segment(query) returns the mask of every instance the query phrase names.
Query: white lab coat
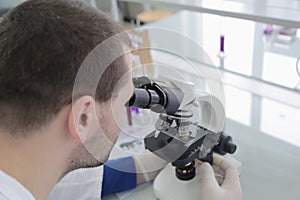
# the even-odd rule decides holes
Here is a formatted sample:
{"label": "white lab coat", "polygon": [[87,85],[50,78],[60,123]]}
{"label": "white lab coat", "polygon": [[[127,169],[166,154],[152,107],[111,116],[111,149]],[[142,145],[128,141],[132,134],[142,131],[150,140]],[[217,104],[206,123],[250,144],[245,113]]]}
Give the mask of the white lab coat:
{"label": "white lab coat", "polygon": [[35,199],[31,193],[20,183],[15,179],[9,175],[0,170],[0,200],[35,200]]}
{"label": "white lab coat", "polygon": [[99,167],[93,168],[79,169],[72,172],[63,177],[61,181],[57,183],[50,195],[48,199],[49,200],[101,200],[101,194],[103,174],[103,166]]}

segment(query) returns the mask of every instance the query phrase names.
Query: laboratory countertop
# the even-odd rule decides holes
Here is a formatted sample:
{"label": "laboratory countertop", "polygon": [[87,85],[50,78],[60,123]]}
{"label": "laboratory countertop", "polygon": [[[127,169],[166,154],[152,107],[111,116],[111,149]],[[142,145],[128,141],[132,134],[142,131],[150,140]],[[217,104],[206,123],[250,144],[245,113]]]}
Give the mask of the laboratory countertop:
{"label": "laboratory countertop", "polygon": [[118,1],[141,3],[154,5],[167,8],[183,9],[205,13],[215,14],[218,15],[258,21],[266,23],[275,24],[292,27],[300,27],[300,2],[297,0],[262,0],[258,1],[244,0],[175,0],[154,0],[150,1],[146,0],[120,0]]}
{"label": "laboratory countertop", "polygon": [[[300,161],[299,157],[300,153],[300,148],[296,146],[283,141],[261,131],[256,127],[247,126],[232,120],[228,119],[226,125],[226,132],[232,136],[238,147],[238,149],[234,156],[236,158],[242,162],[241,175],[241,183],[243,190],[243,200],[263,200],[267,199],[278,200],[287,199],[292,200],[296,200],[300,198],[300,192],[299,188],[300,180]],[[152,183],[143,185],[137,189],[124,193],[126,194],[111,195],[104,198],[104,200],[114,200],[118,199],[131,200],[145,199],[146,200],[154,200],[156,199],[152,189]]]}
{"label": "laboratory countertop", "polygon": [[[241,183],[243,191],[243,200],[263,200],[267,199],[278,200],[286,199],[291,200],[298,200],[300,197],[300,191],[298,186],[300,185],[300,161],[299,157],[300,153],[300,130],[299,126],[300,122],[300,108],[292,107],[274,100],[271,100],[263,96],[259,96],[224,84],[227,105],[226,106],[226,113],[227,118],[225,128],[225,132],[233,137],[234,142],[238,145],[237,151],[233,156],[242,162],[241,175]],[[126,135],[122,132],[111,155],[112,159],[117,157],[131,155],[125,150],[119,147],[122,144],[141,139],[153,130],[153,126],[146,125],[138,128],[128,129]],[[151,183],[140,186],[134,190],[119,194],[112,195],[104,198],[104,200],[136,200],[140,199],[151,200],[156,200]],[[134,148],[141,152],[141,148]]]}

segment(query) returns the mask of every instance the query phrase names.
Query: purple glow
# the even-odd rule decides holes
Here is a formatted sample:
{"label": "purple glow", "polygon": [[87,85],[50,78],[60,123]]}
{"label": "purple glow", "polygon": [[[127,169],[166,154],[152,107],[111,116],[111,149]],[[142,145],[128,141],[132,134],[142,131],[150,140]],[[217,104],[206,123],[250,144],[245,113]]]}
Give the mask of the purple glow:
{"label": "purple glow", "polygon": [[137,108],[132,107],[131,109],[130,107],[130,112],[136,112],[134,113],[139,114],[139,109]]}

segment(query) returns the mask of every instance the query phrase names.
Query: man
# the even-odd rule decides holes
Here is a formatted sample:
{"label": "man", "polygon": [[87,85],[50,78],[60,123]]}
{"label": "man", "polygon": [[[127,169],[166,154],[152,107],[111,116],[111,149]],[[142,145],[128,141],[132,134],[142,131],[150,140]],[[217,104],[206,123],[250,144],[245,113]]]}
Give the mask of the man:
{"label": "man", "polygon": [[[81,168],[87,168],[100,166],[106,161],[119,133],[122,120],[120,113],[133,92],[133,87],[129,71],[131,61],[128,53],[118,58],[105,69],[97,86],[95,93],[87,87],[74,96],[73,88],[77,73],[86,56],[99,44],[116,34],[122,32],[121,28],[97,10],[77,1],[61,0],[29,0],[11,10],[3,19],[0,26],[0,167],[0,199],[42,200],[47,199],[55,184],[65,175],[69,172]],[[240,192],[237,172],[235,167],[226,161],[226,167],[224,167],[226,187],[222,189],[215,181],[211,167],[203,165],[207,173],[203,186],[212,194],[221,199],[228,199],[226,195],[230,194],[230,197],[240,198]],[[129,44],[124,37],[121,42],[112,47],[118,49]],[[138,183],[144,181],[143,175],[137,174]],[[234,180],[234,184],[230,188],[227,184]],[[108,50],[99,53],[107,54]],[[118,84],[122,77],[123,83]],[[84,79],[87,83],[90,79]]]}

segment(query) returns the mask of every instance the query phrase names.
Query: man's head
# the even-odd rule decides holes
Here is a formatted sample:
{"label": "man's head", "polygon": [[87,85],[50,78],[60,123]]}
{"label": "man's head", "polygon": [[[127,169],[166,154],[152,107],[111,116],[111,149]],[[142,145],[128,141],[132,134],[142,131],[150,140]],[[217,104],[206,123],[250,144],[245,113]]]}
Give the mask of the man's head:
{"label": "man's head", "polygon": [[[29,0],[13,9],[6,15],[0,25],[0,132],[12,138],[22,138],[26,139],[34,136],[41,129],[46,130],[62,111],[68,114],[64,126],[57,127],[56,131],[61,133],[66,140],[76,142],[76,138],[80,138],[83,143],[79,142],[74,149],[74,153],[69,158],[68,171],[80,167],[86,167],[98,165],[106,159],[119,131],[117,124],[121,122],[121,118],[114,120],[114,112],[119,115],[132,92],[132,84],[130,80],[130,75],[125,76],[123,84],[117,84],[130,68],[130,58],[127,54],[118,58],[105,69],[98,84],[95,94],[91,91],[85,91],[71,101],[74,82],[79,69],[86,56],[99,44],[116,34],[122,32],[121,28],[97,10],[77,1],[65,0]],[[91,154],[87,151],[86,147],[92,151],[99,152],[97,158],[100,162],[95,160]],[[128,45],[129,41],[123,40],[116,48]],[[122,85],[116,94],[112,93],[118,85]],[[106,143],[108,138],[112,144]]]}

